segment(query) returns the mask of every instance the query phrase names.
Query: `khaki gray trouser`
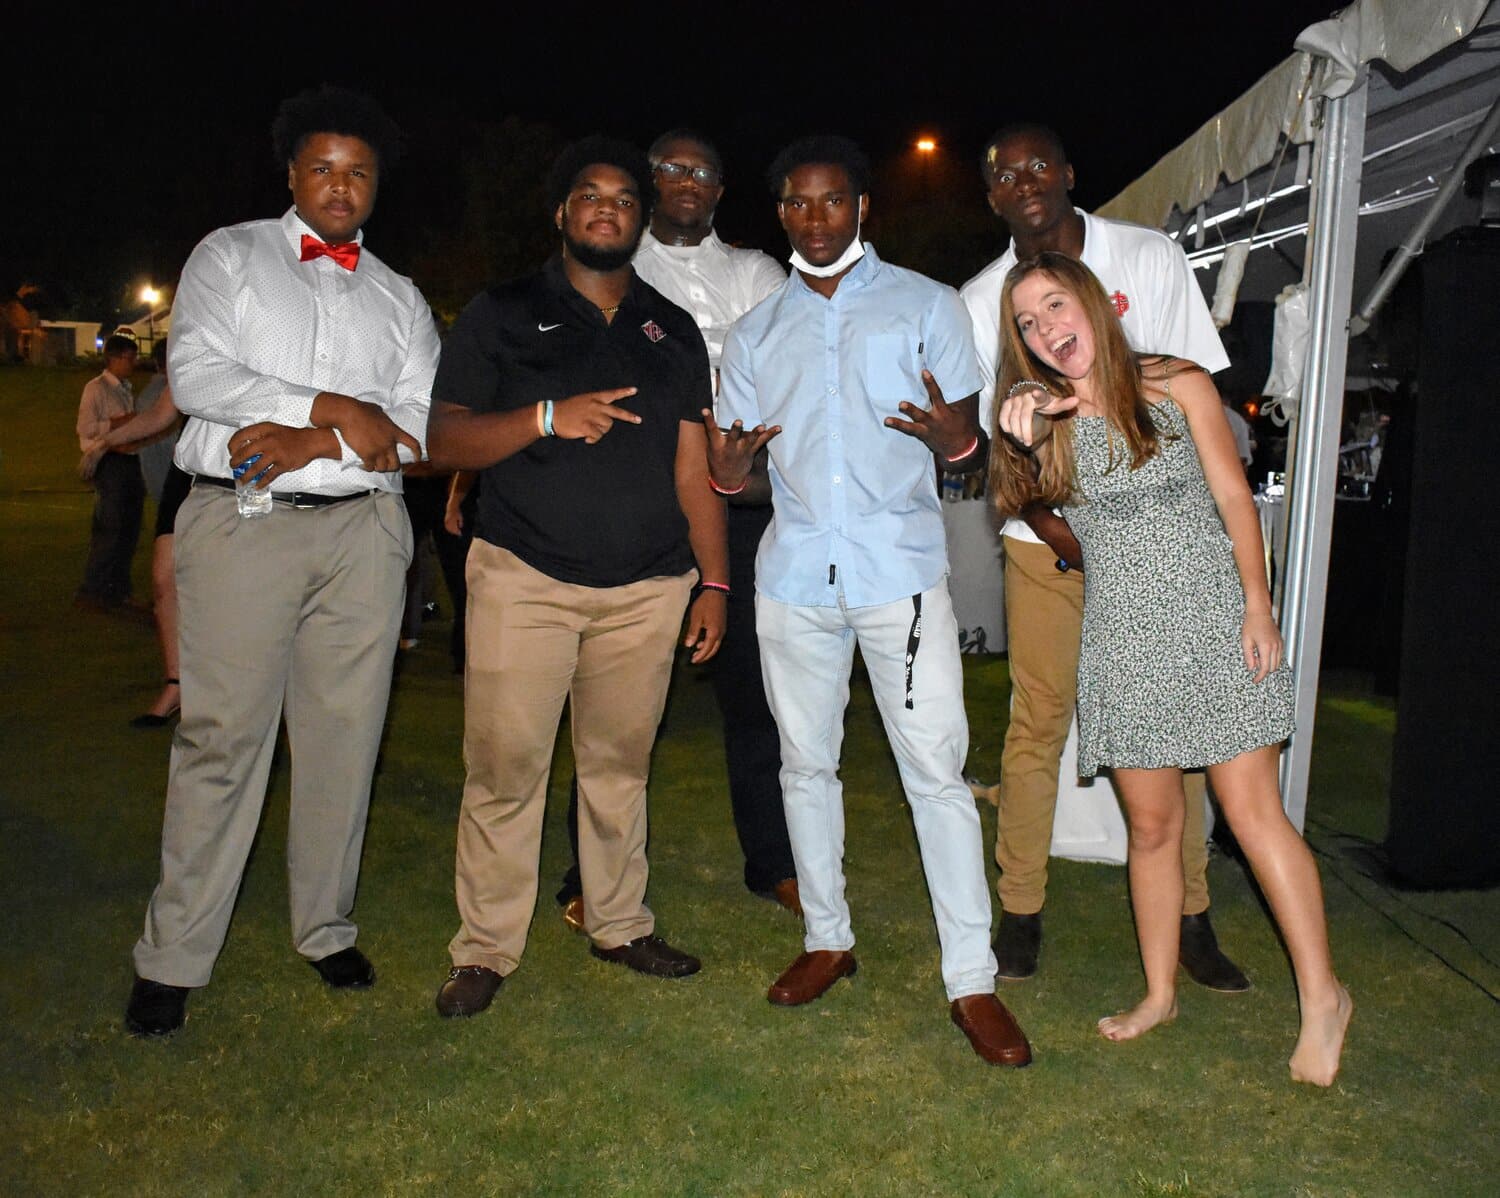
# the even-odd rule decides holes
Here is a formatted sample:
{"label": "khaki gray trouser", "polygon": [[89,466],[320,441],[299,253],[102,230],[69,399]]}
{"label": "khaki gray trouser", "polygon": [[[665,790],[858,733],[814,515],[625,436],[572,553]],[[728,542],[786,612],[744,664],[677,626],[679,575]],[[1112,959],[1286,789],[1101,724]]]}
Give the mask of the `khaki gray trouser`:
{"label": "khaki gray trouser", "polygon": [[467,772],[457,834],[456,897],[462,925],[448,947],[455,966],[478,965],[508,976],[519,964],[535,907],[546,788],[562,706],[569,699],[579,797],[579,851],[586,931],[598,946],[611,949],[654,931],[654,919],[644,900],[648,876],[646,790],[651,751],[665,705],[674,651],[695,572],[603,588],[558,582],[490,543],[476,539],[469,554],[464,754]]}
{"label": "khaki gray trouser", "polygon": [[[1010,721],[1002,756],[996,858],[1002,872],[997,888],[1003,910],[1017,915],[1040,912],[1045,898],[1047,868],[1058,789],[1058,771],[1076,701],[1084,585],[1081,573],[1055,569],[1056,556],[1048,546],[1005,537],[1005,595],[1012,698]],[[1184,913],[1199,914],[1209,906],[1204,805],[1205,781],[1201,771],[1183,774],[1187,797],[1182,852],[1185,884]]]}
{"label": "khaki gray trouser", "polygon": [[278,503],[268,518],[240,518],[232,491],[197,485],[185,500],[175,522],[174,558],[180,611],[182,718],[174,736],[164,816],[161,873],[134,956],[138,975],[167,984],[194,987],[206,985],[226,932],[260,816],[283,709],[292,759],[287,859],[293,940],[298,953],[315,961],[354,944],[357,928],[348,918],[354,902],[370,789],[387,706],[411,531],[400,495],[380,493],[321,508],[297,509]]}

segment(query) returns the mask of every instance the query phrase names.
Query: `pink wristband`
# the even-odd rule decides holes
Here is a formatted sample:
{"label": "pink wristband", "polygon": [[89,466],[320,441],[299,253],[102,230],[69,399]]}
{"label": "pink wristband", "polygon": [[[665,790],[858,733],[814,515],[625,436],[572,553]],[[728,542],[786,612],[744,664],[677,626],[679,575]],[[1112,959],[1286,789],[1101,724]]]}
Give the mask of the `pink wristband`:
{"label": "pink wristband", "polygon": [[741,483],[739,487],[732,489],[726,489],[720,486],[714,478],[710,475],[708,480],[711,489],[721,496],[730,496],[738,494],[744,491],[748,485],[748,477]]}
{"label": "pink wristband", "polygon": [[730,594],[730,587],[726,584],[715,582],[700,582],[698,586],[700,590],[711,590],[720,592],[727,596]]}
{"label": "pink wristband", "polygon": [[943,459],[950,464],[965,459],[973,454],[980,444],[980,438],[977,434],[973,440],[960,454]]}

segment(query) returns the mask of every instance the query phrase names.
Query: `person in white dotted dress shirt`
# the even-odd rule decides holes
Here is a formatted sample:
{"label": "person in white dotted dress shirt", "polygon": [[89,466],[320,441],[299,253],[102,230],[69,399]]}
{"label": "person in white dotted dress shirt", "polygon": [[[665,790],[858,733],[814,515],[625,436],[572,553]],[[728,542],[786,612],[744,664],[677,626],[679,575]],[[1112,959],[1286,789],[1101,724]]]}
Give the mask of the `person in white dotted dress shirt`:
{"label": "person in white dotted dress shirt", "polygon": [[[124,1022],[134,1035],[165,1035],[182,1025],[189,991],[207,984],[225,935],[260,816],[281,718],[285,714],[292,763],[287,865],[294,946],[331,987],[361,989],[375,982],[351,921],[372,776],[387,702],[412,532],[401,500],[400,465],[420,458],[439,346],[430,310],[417,288],[364,248],[361,229],[373,208],[380,176],[394,165],[400,133],[372,98],[327,86],[283,102],[272,130],[278,162],[285,163],[294,205],[282,217],[222,228],[201,241],[184,267],[174,307],[170,382],[177,406],[189,417],[174,458],[194,484],[177,517],[175,551],[180,610],[182,718],[174,739],[164,814],[161,872],[134,955],[136,976]],[[231,478],[241,465],[273,499],[269,516],[242,517]]]}

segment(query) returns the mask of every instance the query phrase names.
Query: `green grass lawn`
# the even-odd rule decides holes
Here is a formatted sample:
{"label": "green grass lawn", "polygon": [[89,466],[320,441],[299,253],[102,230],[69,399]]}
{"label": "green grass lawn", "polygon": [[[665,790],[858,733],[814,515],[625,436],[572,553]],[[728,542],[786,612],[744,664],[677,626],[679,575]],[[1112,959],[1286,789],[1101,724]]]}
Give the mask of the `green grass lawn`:
{"label": "green grass lawn", "polygon": [[[381,980],[368,994],[331,993],[290,948],[284,878],[287,761],[279,763],[233,925],[210,986],[192,996],[186,1028],[165,1042],[137,1042],[120,1029],[133,945],[154,880],[169,736],[125,726],[154,696],[160,670],[150,630],[69,606],[85,555],[91,495],[74,477],[73,420],[85,371],[0,369],[0,762],[0,870],[9,912],[0,973],[0,1102],[5,1112],[0,1194],[373,1194],[1488,1195],[1500,1191],[1500,894],[1401,894],[1384,888],[1353,849],[1383,836],[1394,708],[1354,675],[1326,678],[1318,721],[1308,831],[1322,862],[1336,962],[1357,1003],[1341,1077],[1329,1092],[1291,1085],[1286,1072],[1297,1024],[1289,966],[1244,869],[1222,856],[1210,865],[1219,938],[1257,982],[1248,996],[1216,996],[1184,982],[1179,1021],[1137,1042],[1111,1046],[1094,1033],[1094,1019],[1135,1000],[1142,986],[1122,869],[1054,862],[1041,974],[1001,992],[1031,1035],[1037,1063],[1023,1072],[984,1067],[948,1021],[932,925],[909,819],[867,688],[855,686],[845,750],[849,889],[862,968],[856,980],[802,1010],[771,1008],[763,992],[801,947],[798,924],[742,889],[711,688],[692,670],[679,673],[652,780],[651,903],[664,936],[703,957],[703,973],[679,982],[654,981],[592,959],[549,901],[567,851],[561,811],[569,764],[560,745],[543,853],[544,890],[525,959],[485,1016],[446,1023],[432,1009],[453,928],[452,863],[460,783],[461,692],[438,633],[403,660],[373,798],[356,919]],[[1002,658],[966,662],[975,773],[996,777],[1009,683]],[[137,587],[148,590],[144,538]]]}

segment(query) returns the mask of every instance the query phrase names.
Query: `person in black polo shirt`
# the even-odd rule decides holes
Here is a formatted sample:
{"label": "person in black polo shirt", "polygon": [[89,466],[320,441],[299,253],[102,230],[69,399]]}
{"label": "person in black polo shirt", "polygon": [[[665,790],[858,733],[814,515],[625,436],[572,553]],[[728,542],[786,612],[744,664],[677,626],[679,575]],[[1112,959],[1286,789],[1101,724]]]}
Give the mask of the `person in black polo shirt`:
{"label": "person in black polo shirt", "polygon": [[468,564],[469,599],[464,748],[467,772],[458,832],[456,889],[462,926],[449,945],[453,966],[437,997],[438,1013],[451,1018],[482,1012],[519,961],[536,902],[541,830],[549,766],[563,702],[569,698],[580,802],[579,838],[587,930],[593,955],[660,978],[696,973],[701,963],[654,935],[654,917],[643,901],[647,883],[645,791],[651,748],[664,706],[675,643],[695,579],[701,580],[684,635],[695,663],[712,658],[723,634],[728,587],[724,506],[708,483],[705,433],[697,415],[711,395],[707,353],[694,320],[637,277],[629,266],[649,212],[650,168],[638,149],[595,136],[566,148],[548,179],[563,250],[536,274],[484,291],[462,313],[444,348],[433,392],[428,451],[440,466],[484,471],[476,533]]}

